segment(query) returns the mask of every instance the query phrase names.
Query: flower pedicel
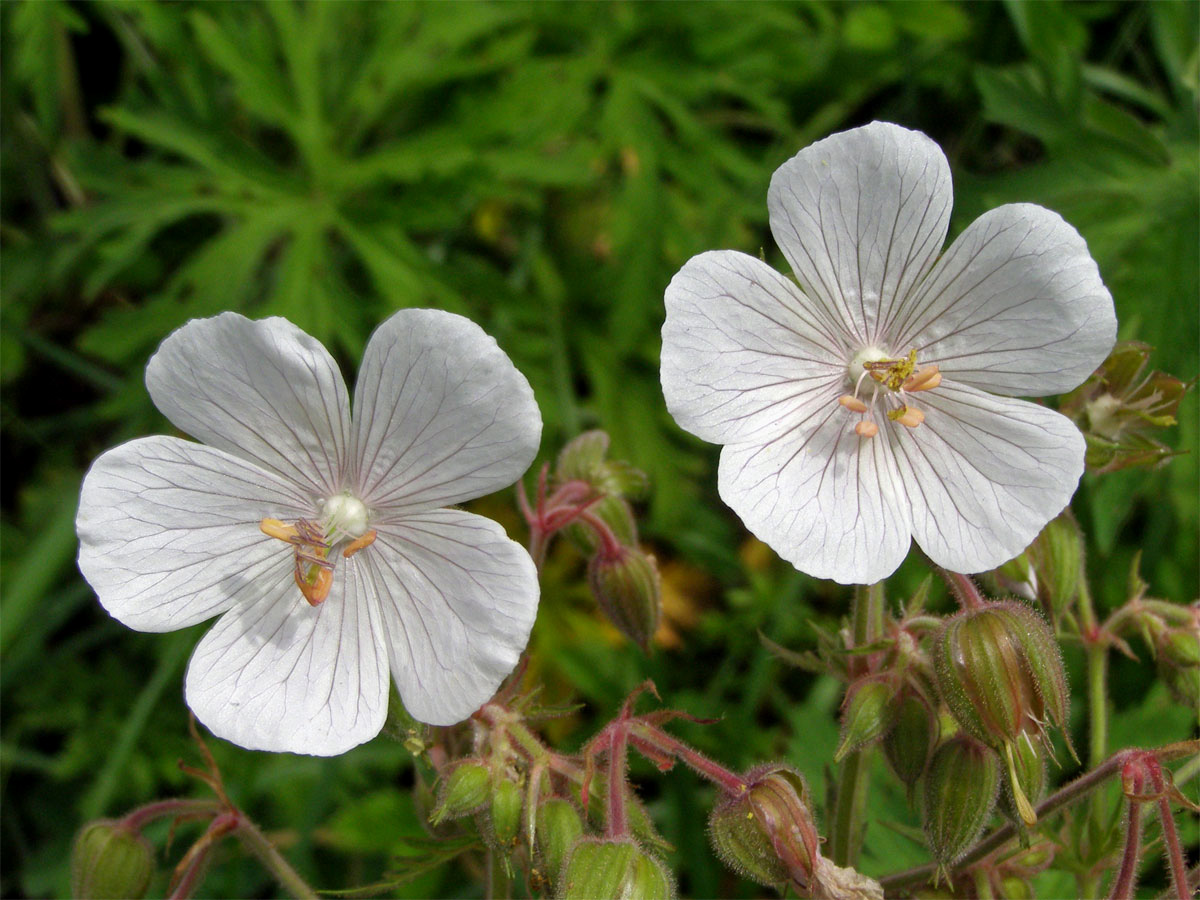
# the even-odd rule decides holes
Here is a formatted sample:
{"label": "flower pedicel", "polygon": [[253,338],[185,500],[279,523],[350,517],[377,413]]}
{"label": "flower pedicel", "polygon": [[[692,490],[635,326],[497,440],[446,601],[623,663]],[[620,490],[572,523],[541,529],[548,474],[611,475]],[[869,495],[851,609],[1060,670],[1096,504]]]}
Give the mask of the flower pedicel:
{"label": "flower pedicel", "polygon": [[950,167],[938,146],[918,132],[879,122],[829,137],[804,149],[774,173],[768,195],[771,229],[800,286],[752,256],[734,251],[703,252],[686,263],[667,288],[661,378],[668,409],[683,429],[721,445],[719,493],[755,534],[803,572],[847,583],[874,583],[894,572],[914,539],[935,563],[968,574],[993,568],[1019,553],[1067,503],[1083,470],[1085,443],[1077,428],[1061,414],[1015,397],[1056,394],[1077,386],[1094,371],[1114,344],[1116,325],[1112,301],[1081,236],[1055,213],[1029,203],[1001,206],[974,221],[939,258],[948,230],[951,205]]}
{"label": "flower pedicel", "polygon": [[181,430],[204,443],[162,436],[137,439],[104,453],[84,480],[77,522],[80,568],[111,615],[138,631],[171,631],[222,615],[193,652],[186,676],[186,698],[198,718],[217,735],[251,749],[334,755],[376,736],[387,716],[389,669],[408,711],[420,721],[446,725],[463,719],[488,699],[516,663],[534,621],[539,591],[534,565],[526,552],[489,519],[447,507],[509,486],[527,469],[540,443],[541,419],[529,385],[492,338],[463,317],[434,310],[403,310],[379,326],[365,349],[352,409],[342,376],[326,348],[282,318],[252,321],[233,313],[190,322],[168,337],[147,366],[146,384],[157,407]]}

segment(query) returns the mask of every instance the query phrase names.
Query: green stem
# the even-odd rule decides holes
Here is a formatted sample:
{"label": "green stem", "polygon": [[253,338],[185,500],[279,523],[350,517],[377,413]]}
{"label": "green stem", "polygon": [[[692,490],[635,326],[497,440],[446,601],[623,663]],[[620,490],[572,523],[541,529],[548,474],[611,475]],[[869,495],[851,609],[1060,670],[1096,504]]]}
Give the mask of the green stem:
{"label": "green stem", "polygon": [[237,827],[234,832],[246,849],[276,878],[279,883],[290,895],[298,900],[318,900],[318,895],[277,850],[274,845],[255,824],[243,815],[239,815]]}
{"label": "green stem", "polygon": [[1087,645],[1087,689],[1089,716],[1089,750],[1088,763],[1091,768],[1097,765],[1106,757],[1108,734],[1108,710],[1107,687],[1108,651],[1105,645],[1097,643]]}
{"label": "green stem", "polygon": [[[861,839],[871,747],[847,755],[841,764],[835,798],[835,805],[830,830],[830,845],[829,856],[836,865],[844,867],[855,867],[861,845]],[[852,605],[853,645],[858,647],[868,644],[882,636],[885,604],[882,582],[874,585],[856,587]],[[860,658],[853,663],[852,676],[865,674],[866,660]]]}

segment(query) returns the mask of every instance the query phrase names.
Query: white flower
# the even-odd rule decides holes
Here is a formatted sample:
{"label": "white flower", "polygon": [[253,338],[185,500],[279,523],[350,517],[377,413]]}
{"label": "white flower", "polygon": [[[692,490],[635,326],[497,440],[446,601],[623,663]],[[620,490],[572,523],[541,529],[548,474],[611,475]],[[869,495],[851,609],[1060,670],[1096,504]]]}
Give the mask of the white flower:
{"label": "white flower", "polygon": [[989,569],[1018,554],[1071,498],[1083,469],[1084,441],[1070,420],[1042,406],[1012,398],[1060,393],[1078,385],[1103,361],[1115,340],[1113,303],[1081,236],[1054,212],[1029,204],[1004,205],[978,218],[939,259],[951,213],[951,180],[946,158],[928,137],[890,124],[875,123],[832,136],[805,149],[775,172],[768,195],[771,229],[800,286],[753,257],[729,250],[705,253],[691,259],[667,287],[661,377],[668,408],[682,427],[706,441],[722,444],[718,491],[751,531],[802,571],[846,583],[873,583],[895,571],[914,540],[936,564],[965,574]]}
{"label": "white flower", "polygon": [[539,589],[531,558],[495,522],[448,506],[507,487],[527,469],[540,443],[541,420],[530,386],[491,337],[463,317],[432,310],[404,310],[380,325],[366,347],[352,407],[337,364],[321,344],[282,318],[253,321],[232,313],[190,322],[167,338],[147,366],[146,383],[156,406],[181,430],[205,443],[161,436],[134,440],[102,454],[84,479],[77,522],[80,568],[108,613],[135,630],[158,632],[180,629],[222,614],[194,651],[186,675],[186,701],[199,719],[216,734],[246,748],[333,756],[374,737],[385,723],[391,671],[408,712],[423,722],[442,725],[462,720],[487,700],[518,661],[535,618]]}

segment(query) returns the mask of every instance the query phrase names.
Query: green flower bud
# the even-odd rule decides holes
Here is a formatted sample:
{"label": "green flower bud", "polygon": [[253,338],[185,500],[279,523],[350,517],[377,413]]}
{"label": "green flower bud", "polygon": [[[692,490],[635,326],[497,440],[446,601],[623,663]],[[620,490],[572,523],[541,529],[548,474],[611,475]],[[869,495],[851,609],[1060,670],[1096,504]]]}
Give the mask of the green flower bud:
{"label": "green flower bud", "polygon": [[436,826],[446,819],[454,819],[480,810],[489,799],[491,792],[491,775],[487,767],[475,759],[466,759],[459,763],[448,775],[444,776],[438,804],[430,815],[430,822]]}
{"label": "green flower bud", "polygon": [[982,831],[995,802],[999,780],[999,761],[993,752],[970,738],[960,735],[942,744],[934,754],[926,774],[924,796],[924,829],[936,862],[944,869],[959,859]]}
{"label": "green flower bud", "polygon": [[719,800],[709,817],[709,835],[717,854],[731,869],[758,883],[771,886],[792,884],[802,893],[807,893],[819,855],[819,838],[811,810],[811,799],[805,779],[797,772],[780,764],[769,764],[749,771],[745,777],[749,787],[740,796],[726,795]]}
{"label": "green flower bud", "polygon": [[1037,582],[1037,594],[1045,609],[1052,610],[1056,619],[1071,607],[1078,595],[1084,576],[1084,553],[1083,540],[1078,526],[1068,511],[1050,521],[1026,552],[1036,574]]}
{"label": "green flower bud", "polygon": [[1011,744],[1025,733],[1046,741],[1046,725],[1053,724],[1063,727],[1067,721],[1068,691],[1060,653],[1049,627],[1037,613],[1018,602],[1002,602],[964,611],[947,620],[934,645],[933,660],[939,690],[957,723],[965,732],[1000,752],[1006,744]]}
{"label": "green flower bud", "polygon": [[485,831],[498,848],[508,848],[514,843],[520,826],[523,803],[523,792],[521,786],[508,778],[502,778],[495,786],[491,796],[488,827]]}
{"label": "green flower bud", "polygon": [[660,577],[652,557],[636,549],[622,545],[611,553],[598,552],[588,564],[588,580],[594,597],[607,618],[628,638],[647,653],[661,616]]}
{"label": "green flower bud", "polygon": [[[612,495],[605,495],[588,506],[588,512],[602,521],[612,532],[617,541],[628,546],[635,546],[638,541],[636,522],[630,505],[620,497]],[[594,528],[586,523],[574,522],[564,528],[564,533],[585,555],[590,556],[598,551],[602,543]]]}
{"label": "green flower bud", "polygon": [[1161,630],[1156,642],[1157,667],[1159,674],[1176,700],[1194,710],[1200,709],[1200,630],[1193,626],[1179,626]]}
{"label": "green flower bud", "polygon": [[895,691],[887,684],[877,679],[858,684],[848,696],[843,717],[840,743],[834,755],[834,761],[839,762],[849,753],[857,750],[882,736],[894,721],[895,705]]}
{"label": "green flower bud", "polygon": [[609,437],[604,431],[594,430],[579,435],[563,447],[556,462],[555,479],[560,482],[579,480],[589,483],[597,493],[635,499],[641,498],[648,486],[648,477],[622,460],[605,460],[609,447]]}
{"label": "green flower bud", "polygon": [[584,827],[582,819],[574,804],[562,797],[551,797],[542,802],[536,812],[536,850],[544,876],[556,884],[569,851],[583,834]]}
{"label": "green flower bud", "polygon": [[75,839],[71,855],[71,896],[80,900],[101,900],[144,897],[154,870],[154,852],[150,845],[140,833],[111,820],[100,820],[85,825]]}
{"label": "green flower bud", "polygon": [[936,717],[926,701],[914,692],[907,691],[896,705],[894,726],[885,736],[882,744],[885,757],[898,777],[910,791],[924,773],[938,736],[938,727]]}
{"label": "green flower bud", "polygon": [[632,840],[582,838],[575,843],[565,864],[561,878],[559,896],[565,900],[668,900],[675,897],[674,885],[662,863],[654,856],[644,851]]}

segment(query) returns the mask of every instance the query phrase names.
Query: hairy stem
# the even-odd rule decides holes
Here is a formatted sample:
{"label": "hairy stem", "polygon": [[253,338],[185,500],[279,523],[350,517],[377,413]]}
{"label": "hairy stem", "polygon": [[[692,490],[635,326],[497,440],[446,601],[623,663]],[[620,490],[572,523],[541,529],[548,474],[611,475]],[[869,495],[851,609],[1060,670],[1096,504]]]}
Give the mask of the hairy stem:
{"label": "hairy stem", "polygon": [[1127,814],[1125,844],[1119,869],[1110,893],[1110,900],[1132,900],[1141,853],[1141,803],[1135,800],[1130,800]]}
{"label": "hairy stem", "polygon": [[317,900],[318,895],[277,850],[274,845],[255,824],[243,815],[239,815],[237,827],[234,832],[243,845],[276,879],[279,883],[290,895],[298,900]]}
{"label": "hairy stem", "polygon": [[172,817],[195,818],[218,815],[224,808],[217,802],[212,800],[170,799],[151,803],[133,810],[120,820],[121,825],[133,831],[139,831],[149,822],[159,818]]}
{"label": "hairy stem", "polygon": [[1104,644],[1094,643],[1087,646],[1087,692],[1089,716],[1089,744],[1088,765],[1094,767],[1099,765],[1106,756],[1108,736],[1108,700],[1107,693],[1108,649]]}
{"label": "hairy stem", "polygon": [[[830,845],[829,856],[836,865],[844,867],[855,867],[860,847],[871,747],[847,755],[841,764],[830,831]],[[853,646],[861,646],[868,644],[882,636],[885,604],[883,582],[855,589],[852,606]],[[863,674],[866,659],[858,659],[853,675]]]}

